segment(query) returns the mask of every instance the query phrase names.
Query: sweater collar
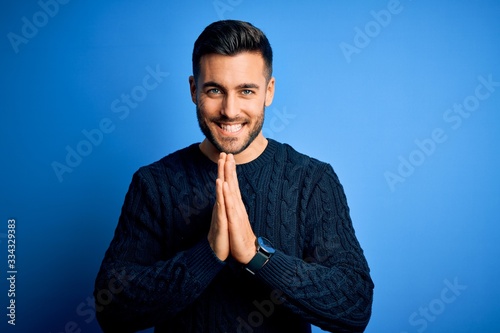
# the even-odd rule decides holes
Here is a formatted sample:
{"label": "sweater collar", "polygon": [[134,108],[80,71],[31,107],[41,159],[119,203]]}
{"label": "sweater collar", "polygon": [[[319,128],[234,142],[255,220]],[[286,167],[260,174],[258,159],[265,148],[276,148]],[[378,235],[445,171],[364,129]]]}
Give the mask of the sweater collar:
{"label": "sweater collar", "polygon": [[[251,172],[255,170],[260,169],[267,165],[269,165],[272,159],[276,152],[279,145],[277,141],[268,138],[268,143],[264,151],[255,159],[247,163],[237,165],[237,171],[244,172]],[[201,165],[208,168],[216,171],[217,167],[217,164],[209,159],[208,157],[203,154],[199,147],[199,143],[195,143],[191,147],[194,151],[196,157],[196,161]]]}

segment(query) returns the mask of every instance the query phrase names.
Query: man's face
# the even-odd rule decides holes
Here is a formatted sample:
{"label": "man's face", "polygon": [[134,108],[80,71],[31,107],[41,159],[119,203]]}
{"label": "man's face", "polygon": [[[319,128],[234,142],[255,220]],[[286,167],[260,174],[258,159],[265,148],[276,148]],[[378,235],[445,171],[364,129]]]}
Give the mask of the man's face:
{"label": "man's face", "polygon": [[265,64],[261,55],[257,53],[244,52],[233,56],[228,56],[213,54],[203,56],[200,61],[200,72],[197,82],[192,76],[190,79],[191,95],[196,107],[199,126],[209,142],[220,152],[231,153],[237,155],[253,145],[263,144],[261,140],[265,140],[262,134],[265,107],[271,104],[274,92],[274,78],[267,80],[265,74]]}

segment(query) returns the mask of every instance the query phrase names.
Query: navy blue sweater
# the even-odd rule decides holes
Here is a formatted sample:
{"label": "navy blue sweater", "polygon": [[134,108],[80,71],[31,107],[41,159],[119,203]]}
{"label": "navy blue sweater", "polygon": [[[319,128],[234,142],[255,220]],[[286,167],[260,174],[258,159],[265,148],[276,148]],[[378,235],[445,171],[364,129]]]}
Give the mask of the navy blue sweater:
{"label": "navy blue sweater", "polygon": [[330,165],[300,154],[288,145],[270,139],[265,151],[254,161],[236,166],[242,196],[254,233],[269,239],[276,250],[270,261],[253,276],[230,258],[222,263],[209,247],[207,239],[215,197],[214,192],[218,166],[207,158],[195,144],[169,155],[155,163],[139,169],[134,175],[128,191],[114,236],[106,253],[96,280],[95,293],[97,318],[104,332],[132,332],[154,326],[156,332],[311,332],[310,323],[332,332],[362,332],[370,319],[373,289],[368,266],[353,229],[343,189]]}

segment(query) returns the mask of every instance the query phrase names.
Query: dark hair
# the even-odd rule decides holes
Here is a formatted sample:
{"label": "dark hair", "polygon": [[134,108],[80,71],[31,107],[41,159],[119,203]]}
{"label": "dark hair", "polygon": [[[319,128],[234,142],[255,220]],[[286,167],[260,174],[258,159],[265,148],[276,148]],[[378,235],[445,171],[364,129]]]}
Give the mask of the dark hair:
{"label": "dark hair", "polygon": [[196,80],[200,72],[200,60],[202,56],[209,54],[215,54],[232,56],[244,52],[253,52],[260,53],[263,57],[266,68],[266,74],[268,80],[272,75],[272,48],[267,38],[263,32],[250,23],[236,20],[221,20],[213,23],[207,26],[195,42],[192,56],[193,74]]}

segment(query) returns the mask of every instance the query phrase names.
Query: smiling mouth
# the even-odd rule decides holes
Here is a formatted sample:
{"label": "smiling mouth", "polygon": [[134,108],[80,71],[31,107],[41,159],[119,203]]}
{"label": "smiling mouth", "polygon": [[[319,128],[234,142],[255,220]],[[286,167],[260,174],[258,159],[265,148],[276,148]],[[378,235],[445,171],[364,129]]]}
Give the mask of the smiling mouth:
{"label": "smiling mouth", "polygon": [[225,124],[219,123],[218,126],[224,131],[230,133],[236,133],[240,131],[243,127],[244,124]]}

